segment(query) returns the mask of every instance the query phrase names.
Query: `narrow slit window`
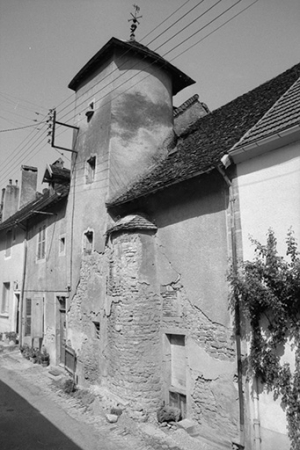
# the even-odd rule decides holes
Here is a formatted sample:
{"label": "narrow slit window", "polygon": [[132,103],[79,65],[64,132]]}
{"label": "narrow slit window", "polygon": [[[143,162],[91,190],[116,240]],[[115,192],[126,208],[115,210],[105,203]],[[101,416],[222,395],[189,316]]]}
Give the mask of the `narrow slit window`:
{"label": "narrow slit window", "polygon": [[97,340],[100,340],[100,323],[98,322],[93,321],[95,322],[93,322],[94,326],[94,335]]}
{"label": "narrow slit window", "polygon": [[89,254],[92,253],[93,249],[93,244],[94,236],[93,231],[90,231],[90,230],[84,233],[84,239],[83,250],[84,252]]}
{"label": "narrow slit window", "polygon": [[65,255],[66,240],[65,236],[61,236],[59,239],[59,255]]}
{"label": "narrow slit window", "polygon": [[86,183],[91,183],[93,182],[95,177],[96,162],[96,158],[95,156],[91,156],[86,162]]}

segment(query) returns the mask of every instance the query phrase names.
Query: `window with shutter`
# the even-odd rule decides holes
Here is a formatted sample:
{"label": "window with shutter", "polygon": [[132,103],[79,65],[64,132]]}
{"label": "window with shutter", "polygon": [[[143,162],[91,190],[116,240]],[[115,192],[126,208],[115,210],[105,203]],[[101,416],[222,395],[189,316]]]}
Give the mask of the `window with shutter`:
{"label": "window with shutter", "polygon": [[31,335],[31,328],[32,310],[32,302],[30,298],[26,298],[26,302],[25,321],[25,336]]}

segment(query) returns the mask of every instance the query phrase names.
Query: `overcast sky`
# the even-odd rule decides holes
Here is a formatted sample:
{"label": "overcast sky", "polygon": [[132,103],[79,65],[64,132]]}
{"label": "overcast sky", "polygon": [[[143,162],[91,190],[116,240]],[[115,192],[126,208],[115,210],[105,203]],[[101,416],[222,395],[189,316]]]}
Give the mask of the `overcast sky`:
{"label": "overcast sky", "polygon": [[[300,37],[300,0],[260,0],[215,32],[216,28],[252,4],[254,0],[123,0],[0,0],[0,188],[4,187],[10,178],[19,179],[21,163],[38,167],[41,179],[46,163],[51,163],[61,155],[47,144],[47,136],[43,124],[15,131],[2,131],[14,128],[35,125],[36,121],[44,121],[49,108],[58,106],[58,119],[71,120],[73,92],[66,87],[78,70],[113,36],[125,40],[129,39],[130,31],[129,19],[135,2],[140,8],[140,24],[136,32],[136,39],[159,53],[196,81],[196,84],[184,90],[173,99],[176,107],[195,93],[213,110],[291,67],[299,61]],[[70,153],[64,152],[65,164],[69,167]],[[217,19],[215,18],[231,7],[228,11]],[[174,12],[162,25],[157,26]],[[192,8],[191,12],[180,20]]]}

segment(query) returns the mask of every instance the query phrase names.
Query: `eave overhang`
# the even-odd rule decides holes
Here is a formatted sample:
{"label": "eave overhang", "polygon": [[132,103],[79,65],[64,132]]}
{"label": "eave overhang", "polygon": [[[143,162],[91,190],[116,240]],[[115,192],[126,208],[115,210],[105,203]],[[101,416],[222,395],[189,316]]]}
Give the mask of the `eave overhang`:
{"label": "eave overhang", "polygon": [[154,64],[169,72],[172,77],[173,83],[173,95],[175,95],[183,89],[195,83],[192,79],[159,55],[146,47],[134,41],[125,42],[113,37],[95,54],[75,76],[71,81],[68,86],[72,90],[77,91],[84,81],[94,73],[97,68],[101,66],[113,53],[115,49],[120,49],[127,53],[136,54],[140,56],[145,60],[149,61],[150,64]]}

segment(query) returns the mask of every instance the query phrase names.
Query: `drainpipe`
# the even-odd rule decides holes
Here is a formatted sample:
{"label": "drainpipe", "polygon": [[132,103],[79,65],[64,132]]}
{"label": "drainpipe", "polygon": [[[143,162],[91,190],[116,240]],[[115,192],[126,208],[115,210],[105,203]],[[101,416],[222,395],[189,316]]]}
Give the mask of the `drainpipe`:
{"label": "drainpipe", "polygon": [[254,449],[257,450],[261,450],[261,440],[260,425],[259,404],[259,390],[258,379],[255,375],[255,377],[253,377],[254,389],[254,402],[253,400],[254,406],[254,417],[253,421],[254,435]]}
{"label": "drainpipe", "polygon": [[[245,424],[244,405],[243,384],[242,363],[241,340],[240,310],[239,303],[237,300],[235,310],[236,339],[237,353],[238,386],[239,398],[239,412],[240,434],[240,442],[244,449],[245,441]],[[227,155],[221,159],[222,166],[218,164],[216,167],[223,178],[229,189],[230,218],[231,240],[232,261],[232,265],[234,273],[237,273],[237,250],[236,233],[235,210],[235,201],[232,182],[227,175],[223,167],[227,168],[231,163],[229,156]]]}
{"label": "drainpipe", "polygon": [[24,344],[23,343],[23,320],[25,320],[25,318],[23,312],[24,299],[25,281],[26,272],[27,258],[27,251],[28,233],[27,229],[26,229],[24,241],[24,256],[23,263],[22,284],[21,290],[20,309],[20,345]]}

